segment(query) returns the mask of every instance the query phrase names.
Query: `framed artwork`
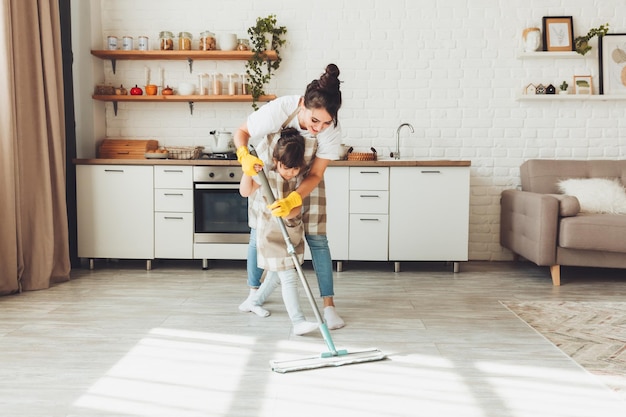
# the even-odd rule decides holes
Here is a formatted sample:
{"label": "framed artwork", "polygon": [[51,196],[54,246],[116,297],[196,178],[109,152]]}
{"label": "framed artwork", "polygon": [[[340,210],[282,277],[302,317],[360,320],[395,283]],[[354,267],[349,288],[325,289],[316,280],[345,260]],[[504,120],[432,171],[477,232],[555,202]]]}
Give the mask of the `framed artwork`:
{"label": "framed artwork", "polygon": [[598,41],[599,55],[599,94],[612,95],[626,95],[626,34],[621,34],[607,33],[606,35],[599,37]]}
{"label": "framed artwork", "polygon": [[573,77],[573,81],[575,89],[575,95],[593,95],[592,79],[592,75],[576,75]]}
{"label": "framed artwork", "polygon": [[572,16],[545,16],[543,19],[543,45],[544,51],[574,51],[573,32],[573,21]]}

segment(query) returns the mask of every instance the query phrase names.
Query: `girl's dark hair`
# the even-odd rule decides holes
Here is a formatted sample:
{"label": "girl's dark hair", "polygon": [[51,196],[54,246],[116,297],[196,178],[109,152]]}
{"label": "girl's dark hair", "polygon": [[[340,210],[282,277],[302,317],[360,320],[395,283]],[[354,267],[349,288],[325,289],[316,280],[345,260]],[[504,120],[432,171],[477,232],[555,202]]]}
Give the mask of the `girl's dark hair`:
{"label": "girl's dark hair", "polygon": [[338,78],[340,72],[337,66],[331,63],[327,66],[324,74],[318,79],[314,80],[307,86],[304,97],[304,106],[309,109],[318,109],[323,108],[330,114],[333,119],[334,125],[337,126],[338,120],[338,112],[342,104],[342,98],[340,88],[340,82]]}
{"label": "girl's dark hair", "polygon": [[304,152],[305,150],[305,140],[296,128],[286,128],[281,131],[280,136],[273,150],[273,159],[283,164],[287,168],[301,168],[305,166]]}

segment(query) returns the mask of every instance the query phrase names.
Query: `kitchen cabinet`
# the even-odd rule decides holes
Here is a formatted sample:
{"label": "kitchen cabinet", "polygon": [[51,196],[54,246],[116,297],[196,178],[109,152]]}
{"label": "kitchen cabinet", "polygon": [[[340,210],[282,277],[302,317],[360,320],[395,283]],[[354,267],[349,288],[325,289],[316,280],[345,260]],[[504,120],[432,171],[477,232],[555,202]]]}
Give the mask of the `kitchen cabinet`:
{"label": "kitchen cabinet", "polygon": [[348,259],[353,260],[388,261],[388,241],[389,175],[389,167],[351,167],[349,171],[349,250]]}
{"label": "kitchen cabinet", "polygon": [[154,258],[180,259],[193,259],[193,182],[191,166],[154,166]]}
{"label": "kitchen cabinet", "polygon": [[91,269],[94,269],[94,258],[131,259],[146,259],[146,269],[151,269],[151,261],[154,257],[154,205],[153,166],[115,165],[77,165],[76,169],[77,199],[78,257],[89,259]]}
{"label": "kitchen cabinet", "polygon": [[[327,235],[332,260],[344,260],[348,259],[348,234],[349,226],[348,222],[349,204],[349,167],[328,167],[325,172],[325,184],[327,207]],[[341,261],[337,261],[337,271],[341,271],[342,267]]]}
{"label": "kitchen cabinet", "polygon": [[[431,163],[424,166],[330,166],[326,171],[328,219],[329,223],[328,234],[332,257],[337,263],[337,270],[341,271],[344,261],[356,260],[377,261],[394,261],[395,272],[400,272],[400,261],[439,261],[454,262],[454,271],[459,272],[459,262],[468,260],[469,204],[469,166],[440,166]],[[348,237],[343,239],[339,235]]]}
{"label": "kitchen cabinet", "polygon": [[[91,50],[92,55],[102,59],[107,59],[111,61],[114,74],[117,60],[176,60],[187,61],[191,73],[194,60],[238,60],[247,61],[253,56],[253,52],[249,51],[152,51],[142,51],[134,50],[130,51],[110,50]],[[195,102],[252,102],[252,95],[246,95],[136,95],[97,95],[93,94],[92,98],[99,101],[112,102],[114,107],[114,112],[117,116],[117,102],[156,102],[160,103],[177,102],[188,102],[192,114]],[[271,101],[277,97],[273,95],[263,95],[257,100],[261,102]],[[275,51],[268,51],[264,53],[268,60],[275,60],[277,56]]]}
{"label": "kitchen cabinet", "polygon": [[393,167],[390,172],[389,259],[396,262],[396,271],[399,271],[399,261],[455,261],[455,272],[459,267],[458,261],[468,261],[469,196],[469,167]]}

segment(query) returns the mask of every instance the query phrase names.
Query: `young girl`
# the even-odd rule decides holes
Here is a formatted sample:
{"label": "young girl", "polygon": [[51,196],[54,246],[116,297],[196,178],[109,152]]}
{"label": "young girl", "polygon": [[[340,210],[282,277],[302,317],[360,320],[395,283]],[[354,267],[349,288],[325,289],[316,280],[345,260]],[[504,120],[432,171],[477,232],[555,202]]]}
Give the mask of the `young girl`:
{"label": "young girl", "polygon": [[[297,283],[299,278],[291,257],[287,252],[286,244],[275,218],[266,207],[263,211],[257,214],[257,262],[259,267],[268,271],[266,278],[251,301],[251,311],[262,317],[268,316],[269,312],[261,307],[265,300],[281,282],[283,300],[296,335],[302,335],[317,329],[319,324],[306,321],[299,304]],[[272,154],[273,165],[266,175],[274,196],[279,200],[296,189],[298,175],[305,164],[304,154],[305,140],[295,128],[287,128],[282,130]],[[282,218],[286,226],[299,261],[303,263],[304,247],[304,231],[300,206],[294,208]],[[240,182],[240,194],[246,198],[259,191],[260,185],[250,176],[244,174]],[[255,170],[260,172],[263,166],[255,165]],[[267,201],[266,206],[273,202]]]}

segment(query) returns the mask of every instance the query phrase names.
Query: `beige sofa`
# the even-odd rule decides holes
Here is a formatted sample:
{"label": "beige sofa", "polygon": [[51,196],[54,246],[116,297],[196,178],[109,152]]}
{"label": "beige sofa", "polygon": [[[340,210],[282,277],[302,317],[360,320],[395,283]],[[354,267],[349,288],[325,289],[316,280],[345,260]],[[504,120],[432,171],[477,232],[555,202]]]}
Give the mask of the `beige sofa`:
{"label": "beige sofa", "polygon": [[540,266],[549,266],[553,284],[560,285],[560,265],[573,266],[619,268],[626,268],[626,215],[622,214],[592,213],[580,212],[579,198],[559,193],[558,184],[560,180],[571,178],[602,178],[617,179],[626,185],[626,160],[528,160],[520,166],[521,190],[511,189],[503,191],[501,195],[501,211],[500,242],[502,246],[512,251],[516,258],[520,256],[527,259]]}

